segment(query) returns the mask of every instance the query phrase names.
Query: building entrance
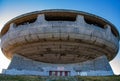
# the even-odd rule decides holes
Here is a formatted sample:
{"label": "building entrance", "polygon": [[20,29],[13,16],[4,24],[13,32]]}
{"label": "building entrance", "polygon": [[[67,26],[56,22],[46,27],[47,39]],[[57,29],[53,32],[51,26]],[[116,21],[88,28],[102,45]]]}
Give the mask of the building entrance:
{"label": "building entrance", "polygon": [[49,76],[69,76],[70,75],[70,71],[49,71]]}

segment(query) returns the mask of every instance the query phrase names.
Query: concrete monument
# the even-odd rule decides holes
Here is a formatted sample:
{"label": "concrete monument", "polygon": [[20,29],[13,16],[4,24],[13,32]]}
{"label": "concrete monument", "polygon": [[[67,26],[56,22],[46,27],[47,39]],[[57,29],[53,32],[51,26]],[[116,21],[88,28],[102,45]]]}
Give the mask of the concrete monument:
{"label": "concrete monument", "polygon": [[2,51],[7,58],[11,60],[11,62],[8,68],[8,69],[3,71],[4,74],[19,75],[31,75],[52,76],[74,76],[78,75],[85,76],[98,76],[113,75],[113,72],[109,64],[109,61],[113,59],[116,55],[118,51],[119,47],[119,33],[118,31],[113,24],[106,20],[98,16],[89,13],[78,11],[73,10],[55,9],[51,9],[49,10],[45,10],[28,13],[17,17],[11,20],[5,24],[1,32],[1,47]]}

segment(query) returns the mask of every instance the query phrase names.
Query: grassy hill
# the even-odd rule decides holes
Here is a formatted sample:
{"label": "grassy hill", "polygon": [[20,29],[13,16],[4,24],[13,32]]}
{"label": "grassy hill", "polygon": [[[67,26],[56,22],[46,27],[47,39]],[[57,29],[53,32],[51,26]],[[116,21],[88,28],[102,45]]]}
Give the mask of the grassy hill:
{"label": "grassy hill", "polygon": [[0,81],[120,81],[120,76],[102,76],[90,77],[86,76],[82,77],[84,76],[80,76],[70,77],[71,76],[67,77],[57,77],[53,76],[49,77],[33,76],[25,76],[21,75],[23,76],[18,76],[4,75],[0,75]]}

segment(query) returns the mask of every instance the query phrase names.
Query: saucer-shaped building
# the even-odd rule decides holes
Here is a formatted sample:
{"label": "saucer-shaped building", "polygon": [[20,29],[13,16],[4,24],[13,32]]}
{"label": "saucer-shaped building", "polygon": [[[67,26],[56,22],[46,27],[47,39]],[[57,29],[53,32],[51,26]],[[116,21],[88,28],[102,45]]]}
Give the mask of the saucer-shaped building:
{"label": "saucer-shaped building", "polygon": [[109,64],[109,61],[113,59],[116,55],[118,51],[119,47],[119,33],[115,26],[108,21],[98,16],[84,12],[72,10],[55,9],[51,9],[49,10],[45,10],[33,12],[21,15],[11,20],[5,24],[1,31],[1,49],[4,54],[7,58],[11,60],[11,62],[9,66],[8,65],[8,69],[3,71],[4,74],[19,75],[31,75],[52,76],[74,76],[78,75],[85,76],[98,76],[113,75],[113,72]]}

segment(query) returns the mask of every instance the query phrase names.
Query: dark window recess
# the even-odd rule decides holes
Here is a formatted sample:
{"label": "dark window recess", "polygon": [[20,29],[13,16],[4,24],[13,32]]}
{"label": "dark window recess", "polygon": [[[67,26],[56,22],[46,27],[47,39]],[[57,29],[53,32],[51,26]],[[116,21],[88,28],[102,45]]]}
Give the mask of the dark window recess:
{"label": "dark window recess", "polygon": [[104,24],[100,24],[100,23],[94,20],[95,21],[91,20],[85,18],[85,22],[88,24],[92,24],[99,27],[104,29]]}
{"label": "dark window recess", "polygon": [[[104,27],[105,29],[104,24],[100,24],[99,21],[97,24],[97,21],[93,21],[88,19],[85,19],[85,22],[88,24],[92,24],[99,27],[104,29]],[[111,30],[112,34],[116,37],[118,36],[116,32],[115,34],[115,32],[112,28]]]}
{"label": "dark window recess", "polygon": [[51,15],[53,16],[49,16],[45,15],[45,20],[48,21],[76,21],[76,16],[69,16],[63,15],[65,16],[58,16],[60,15],[56,16]]}
{"label": "dark window recess", "polygon": [[21,22],[16,24],[16,26],[23,25],[27,23],[34,23],[36,21],[36,17],[35,19],[25,20],[27,21]]}
{"label": "dark window recess", "polygon": [[114,32],[112,28],[111,31],[115,37],[118,37],[117,33],[115,33],[115,30]]}
{"label": "dark window recess", "polygon": [[76,19],[77,18],[67,17],[63,17],[55,16],[57,17],[54,16],[52,17],[45,17],[45,20],[50,21],[75,21]]}

